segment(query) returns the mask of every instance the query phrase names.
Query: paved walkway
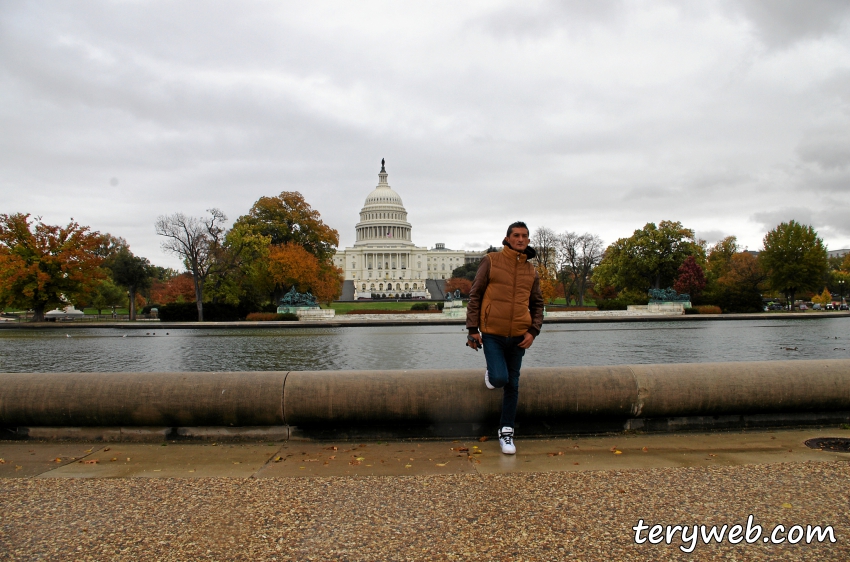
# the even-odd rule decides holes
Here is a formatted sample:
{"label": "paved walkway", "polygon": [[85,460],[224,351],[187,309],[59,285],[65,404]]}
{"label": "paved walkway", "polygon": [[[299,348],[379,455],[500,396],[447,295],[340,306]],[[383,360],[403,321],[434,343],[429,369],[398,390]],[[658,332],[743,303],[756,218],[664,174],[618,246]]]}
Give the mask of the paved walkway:
{"label": "paved walkway", "polygon": [[[496,441],[460,441],[196,443],[138,444],[0,442],[0,559],[265,560],[657,560],[661,559],[738,560],[850,560],[850,504],[848,494],[850,454],[809,449],[803,442],[812,437],[850,437],[850,430],[825,428],[766,432],[603,436],[572,439],[518,440],[516,457],[501,455]],[[837,542],[787,544],[753,543],[696,544],[693,554],[682,553],[679,534],[668,544],[635,544],[633,528],[641,518],[649,525],[746,525],[748,514],[768,533],[777,525],[831,525]]]}

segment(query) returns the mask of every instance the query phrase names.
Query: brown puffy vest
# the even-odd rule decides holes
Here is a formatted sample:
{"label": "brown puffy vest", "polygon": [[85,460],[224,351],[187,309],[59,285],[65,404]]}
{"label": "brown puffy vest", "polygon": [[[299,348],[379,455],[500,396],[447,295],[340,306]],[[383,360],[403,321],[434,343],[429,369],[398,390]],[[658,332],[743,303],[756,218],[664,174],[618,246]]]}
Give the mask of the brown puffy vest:
{"label": "brown puffy vest", "polygon": [[533,324],[529,308],[530,297],[535,277],[535,271],[533,265],[527,262],[527,256],[506,246],[501,251],[487,254],[486,258],[490,259],[490,268],[489,281],[482,300],[480,313],[479,328],[482,333],[504,336],[523,336]]}

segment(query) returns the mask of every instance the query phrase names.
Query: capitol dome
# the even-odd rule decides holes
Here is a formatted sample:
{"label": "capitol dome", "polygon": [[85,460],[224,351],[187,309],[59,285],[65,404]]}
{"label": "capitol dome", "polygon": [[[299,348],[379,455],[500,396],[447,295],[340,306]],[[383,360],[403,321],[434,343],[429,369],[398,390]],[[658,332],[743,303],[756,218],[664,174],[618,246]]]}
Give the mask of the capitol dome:
{"label": "capitol dome", "polygon": [[390,186],[387,181],[388,175],[385,168],[385,161],[382,159],[382,165],[379,175],[379,182],[375,189],[368,195],[360,212],[360,221],[356,226],[356,239],[355,246],[364,245],[398,245],[413,246],[411,235],[412,226],[407,221],[407,212],[400,197]]}

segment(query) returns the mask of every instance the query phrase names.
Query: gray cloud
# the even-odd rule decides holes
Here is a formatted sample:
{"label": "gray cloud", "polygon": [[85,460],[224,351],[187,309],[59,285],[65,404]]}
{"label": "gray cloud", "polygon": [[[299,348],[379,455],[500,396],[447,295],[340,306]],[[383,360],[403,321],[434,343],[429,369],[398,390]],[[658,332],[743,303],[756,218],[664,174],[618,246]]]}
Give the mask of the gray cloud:
{"label": "gray cloud", "polygon": [[561,231],[596,232],[610,243],[651,221],[678,220],[700,233],[735,233],[743,245],[759,246],[765,230],[788,218],[781,209],[800,202],[835,248],[850,245],[850,231],[841,218],[850,211],[843,197],[850,185],[848,122],[850,39],[844,3],[817,3],[802,15],[794,2],[766,11],[759,2],[724,4],[554,2],[457,4],[329,3],[296,4],[189,2],[114,3],[93,1],[72,6],[62,2],[5,4],[0,18],[0,212],[28,211],[58,223],[71,217],[128,239],[134,250],[160,264],[180,265],[161,252],[152,226],[157,216],[178,211],[197,215],[218,206],[234,220],[261,196],[297,189],[341,235],[343,246],[352,244],[358,209],[376,183],[380,158],[387,158],[389,180],[409,209],[416,244],[466,248],[500,242],[505,225],[517,219]]}

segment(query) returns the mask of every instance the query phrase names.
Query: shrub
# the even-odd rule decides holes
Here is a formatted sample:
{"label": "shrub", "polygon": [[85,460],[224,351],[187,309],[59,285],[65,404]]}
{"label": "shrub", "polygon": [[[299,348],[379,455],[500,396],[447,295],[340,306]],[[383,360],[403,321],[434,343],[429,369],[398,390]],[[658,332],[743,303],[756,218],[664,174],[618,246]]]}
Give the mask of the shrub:
{"label": "shrub", "polygon": [[427,311],[429,308],[429,304],[424,302],[420,302],[422,303],[415,303],[411,306],[410,310],[413,311],[423,311],[423,310]]}
{"label": "shrub", "polygon": [[720,307],[713,305],[701,305],[695,307],[699,315],[700,314],[721,314],[722,311]]}
{"label": "shrub", "polygon": [[247,321],[272,321],[277,320],[278,315],[277,313],[259,312],[252,312],[247,315],[246,318]]}
{"label": "shrub", "polygon": [[281,321],[296,321],[299,319],[298,318],[297,314],[293,313],[282,313],[280,314],[276,314],[276,320]]}
{"label": "shrub", "polygon": [[696,307],[691,307],[689,308],[685,308],[684,310],[684,314],[689,315],[695,314],[699,314],[699,312]]}
{"label": "shrub", "polygon": [[627,310],[628,304],[627,302],[617,298],[613,299],[600,299],[602,298],[596,300],[597,309],[601,311]]}
{"label": "shrub", "polygon": [[[159,317],[161,321],[182,322],[186,322],[197,321],[197,308],[196,303],[175,303],[177,302],[162,306],[159,310]],[[204,303],[203,309],[205,321],[234,321],[239,319],[237,307],[233,305],[222,303]]]}
{"label": "shrub", "polygon": [[436,304],[437,310],[438,310],[442,311],[444,308],[444,302],[439,302]]}

